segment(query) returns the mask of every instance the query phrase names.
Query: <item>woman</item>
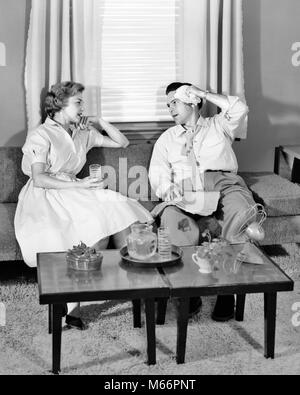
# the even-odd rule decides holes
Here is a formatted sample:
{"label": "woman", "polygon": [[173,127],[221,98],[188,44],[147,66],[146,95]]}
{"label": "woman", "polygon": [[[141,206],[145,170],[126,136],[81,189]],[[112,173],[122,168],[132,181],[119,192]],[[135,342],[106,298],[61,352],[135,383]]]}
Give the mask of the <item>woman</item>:
{"label": "woman", "polygon": [[[28,134],[23,150],[22,170],[30,178],[20,193],[15,216],[15,230],[25,263],[30,266],[36,266],[36,253],[41,252],[66,250],[83,241],[86,245],[103,249],[107,247],[109,236],[113,236],[117,248],[121,248],[129,231],[129,226],[135,222],[152,222],[151,214],[136,201],[111,190],[103,189],[103,183],[96,178],[77,179],[76,175],[84,167],[87,152],[93,147],[126,147],[129,143],[126,137],[116,128],[98,117],[99,127],[106,131],[107,137],[103,135],[82,117],[83,109],[82,93],[85,86],[74,82],[62,82],[52,86],[45,99],[45,111],[48,117],[43,124]],[[68,304],[67,324],[83,329],[83,324],[79,317],[78,304]]]}

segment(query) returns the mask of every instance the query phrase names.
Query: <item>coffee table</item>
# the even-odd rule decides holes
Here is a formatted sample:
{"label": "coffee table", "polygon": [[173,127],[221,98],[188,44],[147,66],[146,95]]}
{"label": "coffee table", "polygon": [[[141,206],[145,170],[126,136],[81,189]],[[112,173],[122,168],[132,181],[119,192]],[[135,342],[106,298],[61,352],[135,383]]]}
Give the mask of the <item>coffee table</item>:
{"label": "coffee table", "polygon": [[[183,253],[183,261],[184,265],[179,267],[178,270],[163,268],[163,274],[170,287],[170,297],[179,298],[179,304],[177,324],[177,344],[176,357],[177,363],[183,363],[185,359],[186,340],[187,334],[188,320],[189,298],[197,296],[237,294],[235,319],[242,322],[244,315],[244,307],[246,294],[251,293],[264,293],[264,356],[267,358],[274,358],[277,292],[284,291],[292,291],[294,283],[263,251],[253,244],[254,251],[262,257],[263,264],[258,264],[242,263],[237,273],[232,273],[222,268],[209,274],[200,273],[197,266],[192,259],[192,254],[197,251],[197,247],[182,247]],[[241,251],[244,245],[235,245],[231,247],[237,252]]]}
{"label": "coffee table", "polygon": [[57,375],[60,370],[61,348],[62,316],[64,303],[105,300],[126,299],[133,300],[134,326],[140,326],[140,300],[144,298],[147,332],[147,352],[149,364],[155,364],[156,360],[155,335],[155,297],[164,300],[169,297],[169,288],[156,268],[132,268],[122,263],[119,250],[104,250],[101,270],[93,272],[82,272],[68,269],[65,252],[43,253],[37,253],[37,267],[40,304],[49,304],[49,331],[52,335],[52,372]]}

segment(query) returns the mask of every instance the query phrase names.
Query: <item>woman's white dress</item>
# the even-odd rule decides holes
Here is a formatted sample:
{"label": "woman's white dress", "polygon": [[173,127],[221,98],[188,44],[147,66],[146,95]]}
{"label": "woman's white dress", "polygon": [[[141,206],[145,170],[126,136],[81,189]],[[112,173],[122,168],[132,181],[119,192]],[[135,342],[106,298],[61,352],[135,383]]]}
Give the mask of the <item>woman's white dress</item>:
{"label": "woman's white dress", "polygon": [[64,251],[83,241],[86,245],[91,246],[101,239],[125,229],[136,221],[145,222],[153,222],[152,215],[135,200],[124,196],[119,193],[105,189],[50,189],[34,187],[31,175],[31,165],[36,162],[42,162],[46,164],[46,170],[51,176],[68,180],[76,179],[75,175],[79,173],[86,161],[86,154],[93,146],[101,146],[103,142],[103,136],[95,130],[74,130],[72,138],[59,124],[49,118],[43,124],[28,134],[23,150],[22,171],[30,178],[19,194],[19,198],[15,216],[15,232],[25,263],[30,266],[36,266],[36,252],[45,252]]}

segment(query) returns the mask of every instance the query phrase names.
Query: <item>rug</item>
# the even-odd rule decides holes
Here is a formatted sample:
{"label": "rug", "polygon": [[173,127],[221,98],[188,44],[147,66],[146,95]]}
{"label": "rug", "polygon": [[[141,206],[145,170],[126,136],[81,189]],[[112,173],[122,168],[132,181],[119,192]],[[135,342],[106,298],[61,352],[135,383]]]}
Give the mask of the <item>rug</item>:
{"label": "rug", "polygon": [[[176,344],[176,314],[173,300],[169,300],[165,325],[156,327],[157,348],[156,365],[148,366],[146,360],[146,333],[143,313],[142,328],[134,328],[130,301],[105,301],[82,306],[82,317],[89,324],[89,329],[83,332],[75,330],[64,330],[62,334],[62,344],[61,375],[254,375],[283,375],[300,374],[300,244],[285,244],[281,246],[267,246],[266,251],[295,282],[294,292],[278,292],[275,349],[275,356],[274,360],[264,358],[264,339],[263,294],[247,295],[243,323],[232,320],[225,323],[214,322],[210,317],[216,297],[203,297],[203,305],[199,314],[189,321],[185,363],[177,366],[175,358]],[[51,375],[52,337],[48,333],[48,307],[39,305],[37,282],[33,279],[21,279],[2,281],[0,291],[0,302],[6,305],[6,326],[0,326],[0,375]],[[298,306],[299,316],[293,309]]]}

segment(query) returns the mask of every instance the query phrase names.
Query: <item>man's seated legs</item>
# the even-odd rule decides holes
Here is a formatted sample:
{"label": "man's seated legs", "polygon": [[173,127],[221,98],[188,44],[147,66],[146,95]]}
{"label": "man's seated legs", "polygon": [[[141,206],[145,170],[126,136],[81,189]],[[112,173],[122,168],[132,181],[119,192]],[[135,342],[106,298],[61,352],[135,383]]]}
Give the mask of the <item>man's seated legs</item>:
{"label": "man's seated legs", "polygon": [[198,245],[199,239],[199,229],[197,224],[195,220],[190,216],[175,206],[167,206],[164,210],[161,216],[161,225],[169,228],[171,243],[177,246],[183,246]]}
{"label": "man's seated legs", "polygon": [[[237,233],[241,225],[246,219],[246,214],[250,207],[254,206],[255,202],[251,193],[242,179],[242,178],[235,174],[231,173],[208,174],[212,176],[216,186],[221,193],[219,208],[216,216],[222,229],[222,236],[230,242],[243,242],[246,240],[245,236],[237,237]],[[233,295],[219,295],[216,302],[212,315],[212,318],[217,321],[226,321],[234,317],[234,305],[235,301]]]}
{"label": "man's seated legs", "polygon": [[[249,216],[249,209],[253,206],[253,215],[255,212],[255,203],[251,195],[247,194],[247,192],[239,191],[235,191],[226,194],[222,199],[222,206],[223,216],[218,220],[222,228],[222,237],[226,238],[229,242],[234,243],[241,243],[246,241],[247,239],[246,235],[237,234],[241,231],[241,226],[247,222],[247,216]],[[254,215],[253,220],[254,223],[255,217]]]}

